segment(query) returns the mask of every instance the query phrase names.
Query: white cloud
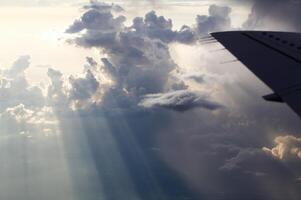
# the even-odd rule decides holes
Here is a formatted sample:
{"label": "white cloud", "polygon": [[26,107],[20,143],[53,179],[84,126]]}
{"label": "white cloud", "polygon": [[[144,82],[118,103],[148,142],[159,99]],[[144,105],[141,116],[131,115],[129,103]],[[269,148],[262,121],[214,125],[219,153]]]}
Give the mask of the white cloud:
{"label": "white cloud", "polygon": [[53,110],[49,107],[45,107],[36,109],[30,109],[26,108],[23,104],[21,104],[14,107],[7,108],[4,112],[0,113],[0,117],[1,121],[0,126],[3,132],[7,134],[27,133],[33,135],[39,133],[52,134],[56,133],[57,129],[57,121],[54,116]]}
{"label": "white cloud", "polygon": [[186,111],[193,108],[202,108],[210,110],[215,110],[223,107],[219,104],[208,100],[208,96],[200,94],[187,90],[179,90],[174,92],[155,94],[151,94],[145,95],[143,99],[139,104],[139,105],[144,107],[147,108],[158,108],[160,107],[174,110],[179,111]]}
{"label": "white cloud", "polygon": [[270,149],[271,148],[263,148],[264,151],[277,158],[283,160],[288,160],[293,158],[297,158],[301,159],[301,138],[297,138],[293,136],[288,135],[286,136],[282,136],[276,137],[274,141],[276,145],[276,146]]}
{"label": "white cloud", "polygon": [[21,104],[31,107],[42,107],[44,104],[44,97],[40,88],[29,83],[25,75],[25,72],[28,68],[30,64],[29,60],[29,56],[22,56],[8,69],[1,71],[0,92],[0,101],[2,102],[0,106],[0,111],[2,111],[9,107],[15,106]]}

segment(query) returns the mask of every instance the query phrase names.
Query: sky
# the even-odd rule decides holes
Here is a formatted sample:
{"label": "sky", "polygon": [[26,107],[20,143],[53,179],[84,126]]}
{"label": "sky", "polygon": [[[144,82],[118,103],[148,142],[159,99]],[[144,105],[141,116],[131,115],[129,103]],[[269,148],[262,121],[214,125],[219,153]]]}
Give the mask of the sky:
{"label": "sky", "polygon": [[26,200],[55,199],[78,200],[115,200],[124,199],[147,200],[178,200],[245,199],[298,200],[301,196],[301,127],[300,118],[284,104],[266,102],[260,97],[273,92],[228,52],[219,43],[205,44],[201,40],[211,32],[237,30],[263,30],[300,31],[300,0],[248,0],[142,1],[101,1],[1,0],[0,5],[0,42],[2,49],[0,57],[0,198],[8,200],[22,199]]}

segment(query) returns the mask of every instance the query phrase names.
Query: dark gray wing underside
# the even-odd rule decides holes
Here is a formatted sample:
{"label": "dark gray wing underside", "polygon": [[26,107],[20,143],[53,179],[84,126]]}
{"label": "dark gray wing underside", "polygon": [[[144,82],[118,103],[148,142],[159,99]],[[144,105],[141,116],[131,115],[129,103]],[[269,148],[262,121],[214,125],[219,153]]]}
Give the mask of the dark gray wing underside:
{"label": "dark gray wing underside", "polygon": [[268,86],[276,93],[272,95],[266,96],[266,99],[273,98],[279,102],[283,101],[286,103],[301,117],[301,34],[297,33],[275,32],[249,31],[234,31],[232,32],[224,32],[212,33],[211,35],[236,57],[241,62],[246,66]]}

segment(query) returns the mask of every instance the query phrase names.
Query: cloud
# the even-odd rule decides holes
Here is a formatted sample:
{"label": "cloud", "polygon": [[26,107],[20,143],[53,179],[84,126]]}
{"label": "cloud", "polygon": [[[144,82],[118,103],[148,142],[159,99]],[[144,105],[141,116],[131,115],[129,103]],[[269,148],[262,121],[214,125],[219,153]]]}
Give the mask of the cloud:
{"label": "cloud", "polygon": [[[196,19],[196,23],[195,27],[190,27],[184,24],[180,30],[173,30],[172,19],[167,19],[163,16],[158,16],[155,11],[151,11],[145,14],[144,18],[142,17],[138,17],[134,18],[131,26],[127,27],[123,24],[127,19],[122,15],[117,16],[115,19],[111,12],[114,11],[114,5],[110,5],[99,3],[102,6],[95,6],[91,5],[85,7],[89,10],[84,13],[80,19],[75,21],[66,31],[68,33],[77,33],[83,30],[87,30],[84,34],[74,40],[75,43],[81,46],[88,47],[94,46],[98,47],[113,48],[120,48],[121,44],[117,44],[121,42],[119,37],[129,34],[145,38],[146,37],[153,39],[157,39],[165,43],[176,42],[191,44],[196,41],[201,37],[211,32],[231,29],[231,21],[230,19],[231,7],[224,7],[216,5],[211,5],[209,8],[209,15],[198,15]],[[121,36],[118,35],[120,32]]]}
{"label": "cloud", "polygon": [[44,129],[54,133],[56,121],[53,114],[52,108],[46,105],[46,99],[40,87],[32,84],[27,79],[25,71],[30,67],[30,56],[21,56],[13,63],[11,67],[1,71],[0,78],[0,99],[1,103],[0,108],[0,115],[1,121],[0,126],[6,134],[21,133],[28,133],[30,134],[40,132],[45,133]]}
{"label": "cloud", "polygon": [[140,103],[139,105],[148,108],[153,108],[160,107],[174,110],[179,111],[186,111],[193,108],[197,108],[197,107],[206,109],[211,110],[216,110],[223,107],[219,104],[214,102],[210,102],[206,96],[198,95],[195,93],[185,90],[180,90],[178,91],[161,94],[151,94],[144,96],[144,98]]}
{"label": "cloud", "polygon": [[[71,34],[75,34],[73,39],[68,42],[87,48],[97,47],[107,55],[107,58],[102,58],[102,68],[114,82],[116,88],[106,92],[103,97],[110,96],[110,91],[116,95],[117,90],[121,92],[118,96],[128,98],[134,104],[139,104],[140,99],[147,95],[156,94],[165,95],[164,98],[168,97],[172,91],[187,89],[185,82],[179,78],[173,77],[172,72],[178,68],[171,57],[168,44],[176,42],[191,44],[195,42],[202,35],[211,31],[224,29],[226,26],[230,26],[230,20],[229,16],[231,9],[227,7],[222,7],[215,5],[210,6],[209,11],[209,16],[199,16],[197,19],[197,27],[193,28],[185,25],[178,31],[173,29],[172,20],[158,15],[153,11],[146,13],[144,17],[137,17],[133,19],[132,25],[128,26],[124,26],[125,17],[121,15],[114,17],[112,13],[115,9],[110,5],[102,3],[95,5],[95,1],[89,6],[84,7],[87,9],[80,19],[75,21],[66,31]],[[201,98],[198,98],[198,94],[192,95],[195,92],[188,90],[190,100],[193,105],[181,105],[186,109],[201,105]],[[207,100],[202,102],[203,107],[213,110],[217,105]],[[180,97],[184,98],[183,92]],[[122,90],[128,94],[126,96]],[[185,103],[189,103],[187,98]],[[202,21],[198,20],[202,18]]]}
{"label": "cloud", "polygon": [[[182,67],[175,62],[170,52],[171,44],[179,42],[179,31],[172,29],[172,21],[165,17],[159,16],[154,12],[148,12],[144,17],[135,18],[131,25],[122,25],[108,30],[89,27],[74,35],[74,43],[79,46],[98,49],[107,56],[98,63],[92,61],[88,68],[100,82],[100,88],[104,88],[102,79],[111,79],[112,84],[102,91],[97,90],[93,95],[102,93],[98,104],[90,104],[83,109],[74,109],[79,116],[80,125],[84,127],[84,131],[72,129],[74,119],[62,119],[65,132],[84,136],[89,145],[101,180],[112,180],[125,181],[121,176],[107,175],[106,171],[111,165],[111,159],[120,166],[124,165],[132,184],[141,199],[155,199],[152,194],[158,194],[154,185],[159,185],[163,194],[173,200],[174,190],[185,195],[185,186],[179,187],[176,183],[189,185],[197,194],[195,199],[244,199],[246,195],[253,199],[272,199],[276,196],[286,196],[288,190],[298,195],[299,191],[294,182],[300,173],[292,174],[285,164],[261,149],[271,141],[266,130],[292,129],[298,130],[298,126],[293,128],[291,118],[289,112],[272,104],[267,105],[260,97],[262,91],[261,87],[248,80],[244,80],[245,74],[241,71],[236,71],[230,66],[222,69],[214,80],[208,81],[215,63],[200,55],[200,71],[192,70],[182,74]],[[184,44],[194,44],[197,37],[210,31],[229,28],[229,9],[212,8],[208,16],[202,17],[204,21],[191,27],[185,25],[183,29],[191,40]],[[213,95],[217,90],[225,107],[217,104]],[[67,96],[68,103],[73,102],[68,95],[73,87],[63,87],[66,92],[61,92]],[[117,187],[113,184],[104,182],[109,191]],[[113,199],[119,199],[118,194],[104,193]],[[122,157],[123,162],[117,162],[114,152]],[[63,85],[71,86],[67,77]],[[168,110],[184,111],[180,115],[176,112],[169,112]],[[99,78],[100,73],[106,74],[106,78]],[[260,183],[273,187],[260,187]],[[234,72],[238,74],[240,81],[235,78]],[[104,156],[102,152],[108,152],[110,156]],[[222,198],[217,195],[224,191]],[[178,178],[183,181],[173,181]],[[119,17],[117,13],[113,19]],[[216,108],[220,112],[213,112]],[[216,60],[215,54],[212,60]],[[193,195],[189,192],[188,197]],[[199,107],[204,109],[193,109]],[[107,138],[112,138],[113,142]]]}
{"label": "cloud", "polygon": [[144,19],[139,17],[138,17],[133,20],[133,24],[132,28],[134,28],[138,34],[147,35],[148,37],[153,38],[159,39],[164,42],[169,42],[173,40],[176,35],[176,32],[172,31],[172,23],[171,19],[166,19],[162,16],[157,16],[155,12],[156,11],[152,11],[146,14]]}
{"label": "cloud", "polygon": [[109,4],[97,1],[98,0],[90,0],[90,3],[83,6],[84,9],[95,9],[101,11],[101,12],[106,11],[111,11],[111,10],[115,12],[121,12],[125,10],[120,6],[112,3],[113,4]]}
{"label": "cloud", "polygon": [[[267,154],[263,151],[259,149],[242,149],[236,156],[226,161],[225,165],[220,168],[222,170],[235,170],[240,169],[238,170],[243,170],[243,172],[250,172],[252,171],[256,173],[259,170],[267,169],[266,167],[273,165],[274,165],[278,162],[272,158],[269,158]],[[263,174],[269,172],[267,171],[259,171]],[[279,162],[278,165],[280,165]]]}
{"label": "cloud", "polygon": [[93,9],[89,10],[82,16],[80,20],[75,21],[66,31],[68,33],[76,33],[81,31],[85,29],[91,31],[97,31],[112,32],[117,31],[122,27],[124,20],[125,22],[125,17],[121,16],[114,18],[109,9],[108,11],[107,8],[99,8],[97,9]]}
{"label": "cloud", "polygon": [[76,108],[85,106],[90,104],[97,103],[98,100],[99,102],[99,97],[95,96],[100,88],[100,84],[93,74],[90,70],[88,70],[84,78],[74,78],[73,76],[69,77],[69,82],[71,87],[69,91],[68,92],[68,97],[72,102],[73,100],[73,107],[77,107]]}
{"label": "cloud", "polygon": [[282,136],[276,137],[274,141],[275,141],[276,146],[270,149],[265,147],[263,150],[271,155],[276,158],[283,160],[287,160],[295,158],[297,158],[301,159],[301,139],[296,137],[287,135],[288,136]]}
{"label": "cloud", "polygon": [[65,81],[63,75],[60,71],[49,68],[47,74],[49,78],[51,83],[48,87],[47,94],[47,96],[51,103],[58,106],[60,105],[64,106],[68,105],[67,99],[67,95],[65,89]]}
{"label": "cloud", "polygon": [[25,74],[26,69],[28,69],[30,64],[29,59],[31,58],[28,56],[22,56],[16,60],[10,68],[1,71],[0,90],[0,101],[2,102],[0,106],[0,112],[6,109],[6,108],[16,106],[20,104],[23,104],[30,107],[43,107],[45,102],[44,101],[44,97],[42,91],[38,86],[30,85],[27,80]]}
{"label": "cloud", "polygon": [[26,108],[23,104],[21,104],[14,107],[10,107],[0,114],[1,121],[0,126],[2,130],[5,134],[23,134],[34,135],[38,133],[50,134],[54,134],[57,130],[57,121],[54,116],[53,110],[49,107],[45,107],[36,109],[30,109]]}
{"label": "cloud", "polygon": [[[115,83],[116,90],[112,88],[112,91],[127,91],[132,100],[137,101],[141,95],[162,92],[170,72],[177,67],[171,58],[168,48],[167,43],[170,37],[169,33],[174,34],[171,30],[171,21],[167,20],[163,17],[159,17],[153,12],[146,14],[146,19],[138,18],[134,18],[134,25],[131,27],[124,27],[123,21],[117,20],[125,17],[120,16],[114,19],[110,10],[89,9],[82,17],[80,21],[85,26],[86,33],[78,37],[73,41],[78,45],[86,47],[96,47],[105,52],[109,56],[106,58],[102,58],[102,68]],[[85,21],[86,15],[91,15],[93,12],[93,17]],[[104,13],[106,17],[101,17]],[[123,96],[123,92],[118,96]],[[75,27],[71,26],[72,30]]]}
{"label": "cloud", "polygon": [[223,30],[231,30],[231,20],[230,18],[231,8],[226,6],[224,8],[223,6],[211,5],[209,8],[209,15],[198,15],[196,19],[197,23],[197,30],[198,34],[203,35],[205,35],[209,33],[218,31]]}
{"label": "cloud", "polygon": [[75,99],[82,100],[90,98],[96,92],[99,87],[99,83],[94,76],[91,71],[87,71],[85,78],[75,78],[71,76],[69,79],[69,81],[71,85],[70,98]]}
{"label": "cloud", "polygon": [[9,77],[23,76],[25,71],[30,65],[30,56],[26,55],[18,58],[8,70],[7,71],[6,69],[4,73]]}
{"label": "cloud", "polygon": [[253,0],[254,5],[248,19],[244,24],[244,28],[253,29],[281,30],[284,31],[301,31],[301,26],[299,20],[301,16],[300,12],[301,6],[301,0]]}

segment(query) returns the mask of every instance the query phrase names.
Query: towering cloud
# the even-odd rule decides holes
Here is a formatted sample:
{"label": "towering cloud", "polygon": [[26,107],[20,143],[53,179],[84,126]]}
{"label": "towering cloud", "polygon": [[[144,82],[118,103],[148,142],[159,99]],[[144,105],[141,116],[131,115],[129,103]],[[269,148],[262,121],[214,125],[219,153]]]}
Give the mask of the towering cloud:
{"label": "towering cloud", "polygon": [[[188,90],[184,82],[177,78],[173,78],[172,71],[175,71],[178,67],[171,58],[168,45],[172,42],[189,43],[195,42],[199,37],[211,31],[215,31],[230,28],[230,20],[229,16],[231,9],[227,7],[221,7],[214,5],[210,6],[209,11],[209,16],[198,16],[196,27],[192,28],[184,25],[180,31],[173,30],[172,21],[162,16],[159,16],[153,11],[147,13],[144,18],[140,17],[134,18],[132,25],[128,27],[124,25],[126,18],[121,15],[114,17],[112,13],[116,11],[116,6],[92,2],[91,6],[85,6],[88,10],[65,31],[71,34],[77,34],[74,39],[68,41],[87,48],[94,47],[99,48],[107,54],[109,58],[102,58],[102,64],[104,69],[115,83],[118,90],[114,89],[114,94],[117,90],[121,92],[120,97],[125,95],[122,91],[126,91],[128,96],[134,104],[138,104],[150,108],[154,105],[165,105],[166,108],[171,108],[186,107],[184,110],[196,107],[201,107],[209,109],[218,108],[217,103],[211,103],[208,98],[202,100],[202,95],[200,95]],[[188,97],[184,101],[180,100],[183,105],[179,105],[178,99],[185,96]],[[171,96],[175,101],[169,101],[167,106],[166,97]],[[117,11],[123,10],[119,6]],[[177,93],[175,90],[183,90]],[[142,98],[143,102],[139,103]],[[163,92],[171,92],[165,94]],[[160,103],[160,100],[165,101]],[[156,102],[154,104],[149,102]],[[175,87],[176,85],[181,87]],[[156,97],[162,96],[162,98]]]}

